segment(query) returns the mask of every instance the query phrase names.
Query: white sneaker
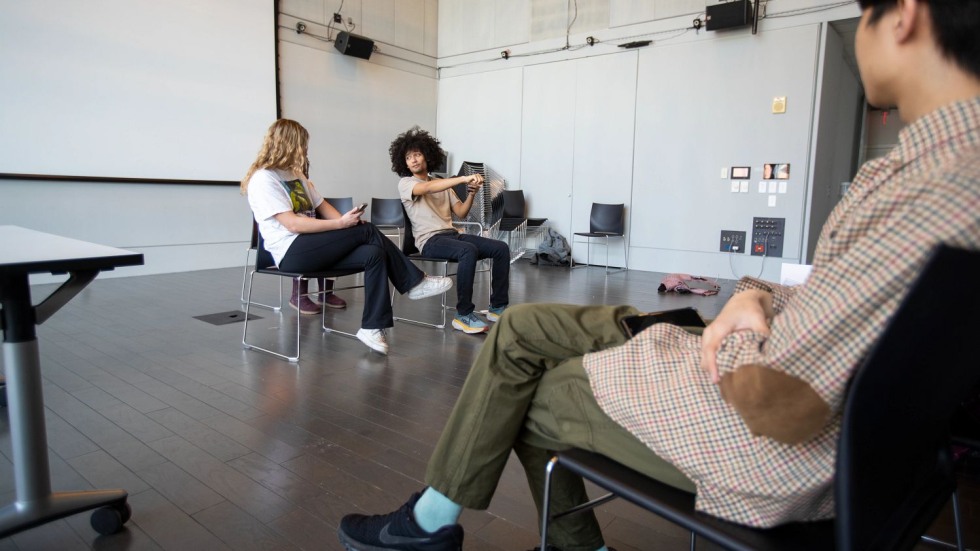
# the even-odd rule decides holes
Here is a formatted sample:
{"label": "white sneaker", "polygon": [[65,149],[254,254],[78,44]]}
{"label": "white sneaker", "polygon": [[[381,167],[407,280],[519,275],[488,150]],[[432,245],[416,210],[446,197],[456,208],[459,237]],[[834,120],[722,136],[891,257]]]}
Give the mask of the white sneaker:
{"label": "white sneaker", "polygon": [[410,290],[407,294],[408,298],[413,300],[417,300],[441,294],[448,290],[452,287],[453,283],[452,279],[448,277],[426,276],[422,281]]}
{"label": "white sneaker", "polygon": [[360,328],[356,334],[356,338],[373,350],[382,354],[387,355],[389,347],[387,341],[385,333],[383,329],[370,329]]}

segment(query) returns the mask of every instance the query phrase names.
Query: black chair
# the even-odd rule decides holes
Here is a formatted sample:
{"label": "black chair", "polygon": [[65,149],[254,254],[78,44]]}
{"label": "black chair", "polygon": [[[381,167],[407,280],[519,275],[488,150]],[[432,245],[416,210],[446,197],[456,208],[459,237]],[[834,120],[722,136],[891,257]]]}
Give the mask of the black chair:
{"label": "black chair", "polygon": [[512,263],[523,256],[527,250],[527,236],[529,221],[525,216],[526,208],[524,195],[522,190],[502,190],[503,210],[501,219],[497,224],[496,229],[499,234],[498,238],[507,242],[511,252],[511,259]]}
{"label": "black chair", "polygon": [[[256,274],[265,274],[278,276],[282,278],[289,278],[295,281],[317,278],[332,278],[362,273],[364,269],[329,270],[307,273],[287,272],[281,271],[276,267],[273,257],[264,247],[264,241],[260,233],[258,234],[255,267],[250,274],[245,306],[245,318],[242,339],[243,346],[247,349],[253,349],[271,354],[291,362],[298,362],[300,357],[301,314],[297,308],[296,315],[295,354],[290,354],[263,347],[248,341],[249,314],[250,306],[261,306],[251,301],[253,283]],[[322,308],[321,315],[321,327],[323,331],[335,333],[350,338],[356,339],[355,334],[327,327],[326,322],[327,308]],[[337,288],[333,290],[344,290],[364,287],[361,284],[347,287]],[[298,285],[293,287],[299,294]]]}
{"label": "black chair", "polygon": [[[458,263],[453,260],[423,256],[416,246],[412,226],[402,204],[402,212],[405,222],[402,237],[402,252],[414,262],[421,263],[431,263],[440,267],[439,273],[435,274],[448,278],[456,273],[449,273],[449,265]],[[446,326],[447,316],[446,311],[454,307],[447,304],[447,290],[441,294],[441,321],[436,323],[396,316],[395,320],[442,329]],[[481,224],[473,222],[454,221],[453,223],[464,228],[470,228],[482,234],[483,228]],[[488,303],[491,286],[488,284]]]}
{"label": "black chair", "polygon": [[[396,236],[399,248],[402,248],[403,236],[406,224],[405,212],[400,198],[372,198],[370,217],[371,222],[383,233],[389,236]],[[393,231],[397,233],[388,233]]]}
{"label": "black chair", "polygon": [[323,199],[330,204],[342,215],[352,210],[354,206],[352,197],[332,198],[325,198]]}
{"label": "black chair", "polygon": [[[606,250],[606,261],[605,266],[606,274],[610,273],[609,264],[609,238],[618,238],[622,240],[624,255],[624,266],[612,272],[625,271],[627,267],[627,250],[625,236],[625,204],[611,204],[593,203],[590,216],[590,228],[588,232],[575,232],[574,236],[586,237],[587,253],[586,265],[591,264],[591,244],[593,239],[600,239]],[[575,268],[573,255],[571,263]],[[572,248],[576,242],[573,237]]]}
{"label": "black chair", "polygon": [[980,252],[962,250],[939,246],[885,331],[851,381],[843,413],[834,484],[835,521],[791,523],[767,530],[751,529],[694,511],[694,496],[665,485],[598,454],[576,449],[559,452],[548,465],[542,519],[542,543],[546,539],[548,521],[564,515],[549,516],[551,472],[555,466],[565,467],[613,493],[574,509],[582,511],[615,494],[692,531],[692,550],[697,535],[728,549],[838,549],[842,550],[907,549],[913,547],[952,495],[958,545],[962,548],[955,475],[949,447],[951,420],[957,407],[980,380],[975,350],[966,345],[980,333],[980,294],[972,289],[950,290],[949,281],[980,281]]}
{"label": "black chair", "polygon": [[[259,231],[257,224],[253,219],[251,235],[249,246],[246,250],[246,254],[243,272],[243,280],[240,298],[242,304],[246,304],[246,290],[250,283],[250,268],[252,267],[251,258],[252,253],[257,252]],[[254,305],[270,309],[278,312],[283,306],[282,297],[282,279],[279,279],[279,304],[275,306],[256,302],[253,302]]]}

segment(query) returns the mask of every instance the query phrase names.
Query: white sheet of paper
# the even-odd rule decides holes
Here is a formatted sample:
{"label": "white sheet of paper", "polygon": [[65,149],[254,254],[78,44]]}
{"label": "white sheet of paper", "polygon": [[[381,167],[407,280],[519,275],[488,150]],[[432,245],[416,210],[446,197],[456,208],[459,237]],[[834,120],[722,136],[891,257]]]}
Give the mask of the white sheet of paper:
{"label": "white sheet of paper", "polygon": [[788,286],[792,286],[799,285],[805,282],[812,269],[812,265],[785,263],[781,265],[780,280],[780,284]]}

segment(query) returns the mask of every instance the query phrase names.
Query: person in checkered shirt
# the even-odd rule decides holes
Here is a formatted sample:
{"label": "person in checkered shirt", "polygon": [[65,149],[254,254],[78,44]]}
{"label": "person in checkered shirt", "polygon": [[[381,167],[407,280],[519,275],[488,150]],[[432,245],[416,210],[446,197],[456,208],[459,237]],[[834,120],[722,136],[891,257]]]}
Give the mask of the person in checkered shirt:
{"label": "person in checkered shirt", "polygon": [[[342,520],[338,536],[348,549],[450,550],[462,547],[463,530],[457,521],[462,508],[486,509],[512,449],[522,462],[539,505],[548,450],[576,447],[592,450],[674,486],[696,492],[696,507],[705,513],[755,527],[833,517],[834,459],[847,383],[896,310],[937,243],[980,251],[980,27],[980,0],[859,0],[862,13],[856,38],[856,54],[867,100],[874,106],[897,106],[906,126],[893,152],[865,164],[822,230],[808,281],[792,289],[744,277],[717,318],[699,336],[671,324],[657,324],[628,339],[617,321],[638,311],[626,306],[521,305],[510,308],[491,331],[472,368],[427,468],[426,489],[388,515],[348,515]],[[564,518],[553,526],[551,544],[565,551],[606,549],[597,523],[591,513]],[[557,470],[552,499],[557,511],[586,501],[583,481],[564,470]]]}

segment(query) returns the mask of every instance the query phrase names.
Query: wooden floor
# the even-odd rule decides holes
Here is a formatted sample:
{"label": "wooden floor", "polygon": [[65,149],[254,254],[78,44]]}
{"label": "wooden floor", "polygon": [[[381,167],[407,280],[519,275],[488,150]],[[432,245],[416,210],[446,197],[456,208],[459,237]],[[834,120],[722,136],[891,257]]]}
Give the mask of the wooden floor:
{"label": "wooden floor", "polygon": [[[55,490],[125,487],[134,513],[123,533],[98,538],[85,513],[0,539],[0,550],[147,549],[200,550],[298,549],[341,550],[335,534],[340,517],[351,512],[385,513],[401,505],[412,492],[420,490],[427,461],[483,337],[399,323],[389,334],[392,351],[387,358],[371,352],[358,341],[320,332],[318,316],[303,318],[303,359],[296,365],[241,347],[242,323],[215,326],[192,317],[238,309],[242,273],[239,268],[98,280],[39,328],[52,484]],[[568,269],[532,266],[521,260],[513,266],[511,302],[566,302],[584,304],[632,304],[646,311],[694,305],[708,318],[716,315],[734,284],[724,280],[722,293],[715,297],[660,295],[656,289],[662,274],[633,271],[606,276],[601,268]],[[512,458],[488,512],[464,512],[465,550],[524,550],[536,546],[537,519],[520,465]],[[598,511],[608,543],[619,550],[688,549],[688,536],[682,530],[622,502],[612,502]],[[9,431],[6,416],[0,416],[0,504],[10,503],[14,496]],[[294,327],[289,309],[284,316],[260,310],[255,333],[271,343]],[[968,476],[965,506],[972,547],[980,546],[978,483]],[[353,332],[360,325],[360,290],[343,293],[351,308],[329,316],[331,325]],[[413,317],[437,316],[436,301],[397,301],[396,312]],[[277,288],[269,276],[256,283],[257,293],[270,300]],[[948,521],[940,520],[935,531],[948,539]],[[53,287],[36,286],[35,303]]]}

